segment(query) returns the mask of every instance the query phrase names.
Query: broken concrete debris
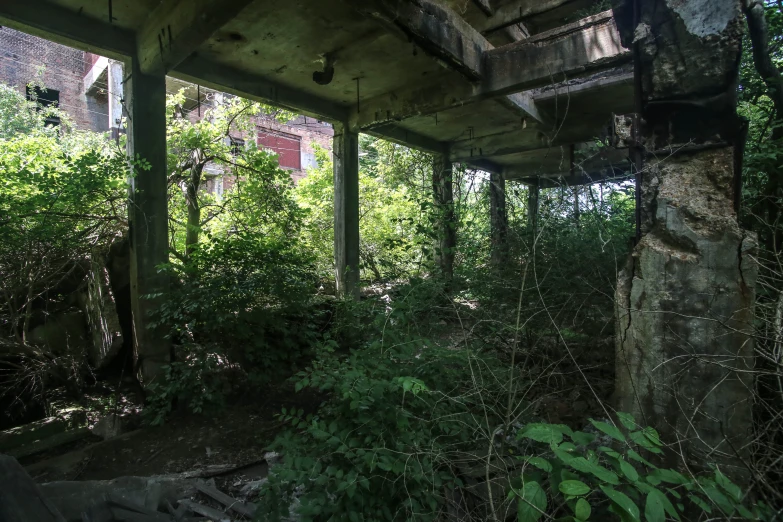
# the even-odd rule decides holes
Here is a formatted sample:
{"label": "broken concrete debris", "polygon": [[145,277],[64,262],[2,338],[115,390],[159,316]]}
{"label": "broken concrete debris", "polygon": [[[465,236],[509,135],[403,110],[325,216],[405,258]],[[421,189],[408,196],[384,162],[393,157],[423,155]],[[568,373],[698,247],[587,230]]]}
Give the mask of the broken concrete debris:
{"label": "broken concrete debris", "polygon": [[[13,457],[0,454],[0,519],[4,522],[27,522],[31,521],[54,522],[184,522],[200,520],[227,522],[253,519],[258,506],[251,502],[229,495],[216,486],[214,479],[191,478],[204,475],[203,470],[171,476],[143,477],[123,477],[107,481],[62,481],[38,485]],[[241,496],[246,498],[258,491],[256,487],[241,487]],[[245,466],[228,468],[222,466],[223,473],[235,471]],[[277,455],[270,452],[270,458],[274,459]],[[257,480],[248,484],[256,485]]]}
{"label": "broken concrete debris", "polygon": [[91,434],[86,426],[87,420],[85,412],[81,410],[65,411],[57,417],[50,417],[31,423],[0,432],[0,451],[17,458],[28,456],[86,438]]}

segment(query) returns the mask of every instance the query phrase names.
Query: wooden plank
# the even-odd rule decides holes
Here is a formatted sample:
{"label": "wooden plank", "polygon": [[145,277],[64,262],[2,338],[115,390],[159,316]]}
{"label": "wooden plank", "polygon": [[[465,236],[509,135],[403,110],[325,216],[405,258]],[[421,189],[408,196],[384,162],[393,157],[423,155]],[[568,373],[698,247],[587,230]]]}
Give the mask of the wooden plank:
{"label": "wooden plank", "polygon": [[156,513],[152,514],[140,513],[136,511],[114,506],[111,510],[115,522],[172,522],[172,518],[169,516],[162,513]]}
{"label": "wooden plank", "polygon": [[216,488],[199,481],[196,484],[196,488],[202,493],[208,496],[214,500],[221,503],[229,509],[244,516],[251,518],[253,517],[257,508],[251,503],[246,503],[238,500],[222,492]]}
{"label": "wooden plank", "polygon": [[44,497],[37,485],[14,458],[6,455],[0,455],[0,521],[7,522],[66,522],[62,516],[48,499]]}
{"label": "wooden plank", "polygon": [[178,504],[184,505],[191,511],[197,514],[205,516],[211,519],[215,522],[230,522],[230,516],[223,512],[213,508],[188,500],[180,500]]}

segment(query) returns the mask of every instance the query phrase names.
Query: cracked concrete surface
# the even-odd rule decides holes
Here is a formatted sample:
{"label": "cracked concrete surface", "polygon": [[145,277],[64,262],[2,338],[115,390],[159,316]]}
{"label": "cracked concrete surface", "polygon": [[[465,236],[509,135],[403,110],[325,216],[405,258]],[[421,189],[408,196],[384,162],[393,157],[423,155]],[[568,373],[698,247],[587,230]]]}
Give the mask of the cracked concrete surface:
{"label": "cracked concrete surface", "polygon": [[[742,35],[742,18],[738,0],[655,0],[641,2],[641,22],[653,30],[638,31],[643,95],[645,101],[643,141],[654,148],[663,147],[656,154],[649,150],[641,180],[642,237],[625,269],[619,275],[616,295],[618,328],[616,400],[618,409],[636,414],[641,422],[658,428],[664,441],[674,445],[662,460],[669,466],[682,467],[684,462],[697,471],[709,462],[717,462],[741,481],[745,473],[741,462],[751,427],[754,354],[752,332],[757,270],[754,259],[756,239],[739,228],[734,207],[734,130],[736,103],[732,94],[737,77]],[[624,26],[624,35],[634,35],[634,28]],[[716,121],[729,122],[720,129]]]}

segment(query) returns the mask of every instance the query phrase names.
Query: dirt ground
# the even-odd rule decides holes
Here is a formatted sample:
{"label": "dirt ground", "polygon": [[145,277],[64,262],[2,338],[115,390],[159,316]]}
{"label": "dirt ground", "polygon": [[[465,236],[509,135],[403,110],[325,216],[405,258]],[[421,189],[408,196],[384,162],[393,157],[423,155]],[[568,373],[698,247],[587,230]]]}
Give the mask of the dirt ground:
{"label": "dirt ground", "polygon": [[276,417],[282,407],[298,407],[309,411],[318,406],[315,398],[281,389],[257,400],[242,399],[225,405],[221,410],[200,415],[188,414],[174,414],[161,426],[141,428],[104,441],[96,436],[51,451],[20,459],[30,475],[39,483],[63,480],[108,480],[124,476],[142,476],[165,475],[193,472],[204,478],[215,477],[218,483],[240,479],[245,481],[266,477],[267,465],[264,459],[270,444],[283,426]]}

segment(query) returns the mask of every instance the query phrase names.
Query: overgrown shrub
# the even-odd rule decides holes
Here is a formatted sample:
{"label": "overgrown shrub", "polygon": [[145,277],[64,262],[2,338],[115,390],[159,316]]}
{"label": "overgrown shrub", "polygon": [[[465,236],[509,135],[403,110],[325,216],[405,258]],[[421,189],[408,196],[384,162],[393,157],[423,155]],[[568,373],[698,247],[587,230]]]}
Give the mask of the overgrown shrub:
{"label": "overgrown shrub", "polygon": [[[333,356],[335,345],[327,343],[312,367],[298,375],[296,389],[310,388],[328,393],[331,398],[315,415],[304,415],[303,411],[284,411],[282,417],[295,429],[278,438],[274,447],[285,455],[284,463],[276,470],[264,492],[262,508],[267,521],[287,516],[290,500],[301,486],[298,513],[304,520],[358,520],[359,513],[366,520],[437,520],[444,512],[450,492],[464,485],[456,465],[479,461],[481,437],[498,422],[496,415],[483,409],[482,399],[492,400],[501,384],[502,372],[495,360],[470,351],[458,351],[439,348],[430,341],[420,340],[386,348],[380,343],[374,343],[343,358]],[[483,373],[492,374],[498,382],[484,382]]]}
{"label": "overgrown shrub", "polygon": [[631,415],[618,413],[622,428],[603,421],[589,420],[601,437],[563,425],[531,423],[518,432],[517,439],[534,442],[524,450],[528,453],[520,458],[526,463],[520,475],[512,480],[511,495],[518,499],[518,522],[536,522],[545,515],[575,521],[619,519],[625,522],[663,522],[667,520],[719,519],[772,520],[772,511],[763,502],[755,504],[748,501],[743,491],[716,467],[712,475],[692,476],[670,469],[660,468],[648,460],[664,451],[662,442],[654,428],[639,426]]}

